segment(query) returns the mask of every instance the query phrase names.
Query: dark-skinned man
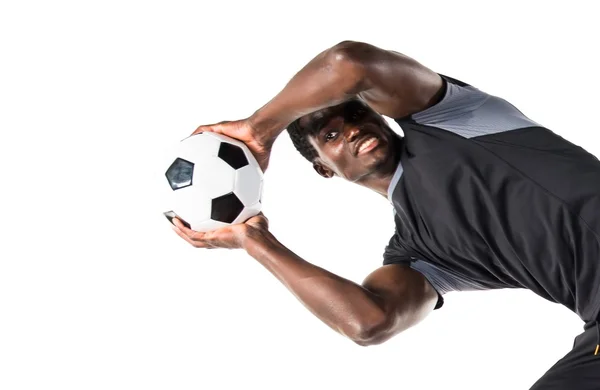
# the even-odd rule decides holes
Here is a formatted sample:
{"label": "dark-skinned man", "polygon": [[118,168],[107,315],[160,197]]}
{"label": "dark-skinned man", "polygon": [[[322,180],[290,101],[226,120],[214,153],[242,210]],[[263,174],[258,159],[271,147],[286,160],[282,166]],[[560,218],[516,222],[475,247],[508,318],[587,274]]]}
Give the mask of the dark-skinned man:
{"label": "dark-skinned man", "polygon": [[[274,139],[286,129],[298,151],[311,162],[315,171],[325,178],[337,176],[366,187],[387,198],[393,207],[396,230],[384,252],[383,266],[373,271],[360,285],[340,277],[296,256],[269,232],[267,219],[261,214],[243,223],[206,233],[192,232],[175,219],[174,231],[197,248],[241,248],[267,268],[320,320],[363,347],[381,343],[423,320],[433,310],[443,307],[445,292],[509,288],[527,288],[546,299],[566,306],[584,320],[584,332],[575,339],[573,350],[548,371],[531,389],[600,390],[600,163],[596,157],[526,117],[511,104],[463,82],[435,72],[407,56],[362,42],[344,41],[320,53],[291,79],[281,92],[247,119],[199,127],[194,133],[211,130],[245,141],[265,171]],[[390,129],[382,115],[392,118],[403,128],[404,138]]]}

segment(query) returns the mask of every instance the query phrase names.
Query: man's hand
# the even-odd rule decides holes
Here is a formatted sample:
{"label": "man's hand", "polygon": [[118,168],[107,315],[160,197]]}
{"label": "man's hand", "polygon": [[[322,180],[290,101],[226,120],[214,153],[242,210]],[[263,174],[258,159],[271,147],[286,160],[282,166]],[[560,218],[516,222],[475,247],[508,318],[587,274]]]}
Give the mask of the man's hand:
{"label": "man's hand", "polygon": [[236,224],[208,232],[198,232],[184,226],[182,222],[177,218],[173,218],[173,230],[186,241],[196,248],[209,248],[207,249],[220,248],[235,249],[240,248],[244,249],[249,237],[255,237],[268,232],[268,220],[261,212],[259,214],[249,219],[244,223]]}
{"label": "man's hand", "polygon": [[260,134],[252,125],[249,119],[245,119],[234,121],[224,121],[216,124],[199,126],[191,135],[203,132],[212,132],[225,135],[243,142],[250,150],[256,159],[263,172],[267,170],[271,151],[274,140],[265,138],[264,134]]}

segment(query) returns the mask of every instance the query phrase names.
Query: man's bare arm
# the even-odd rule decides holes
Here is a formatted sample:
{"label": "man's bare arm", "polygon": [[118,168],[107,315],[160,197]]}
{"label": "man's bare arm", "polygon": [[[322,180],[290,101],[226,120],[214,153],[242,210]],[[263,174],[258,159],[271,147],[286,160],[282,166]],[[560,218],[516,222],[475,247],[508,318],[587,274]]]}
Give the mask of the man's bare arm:
{"label": "man's bare arm", "polygon": [[419,273],[404,265],[389,265],[381,267],[367,277],[362,286],[314,265],[302,259],[276,240],[272,234],[267,232],[247,237],[244,246],[247,252],[264,266],[276,277],[315,315],[334,330],[363,346],[381,343],[422,320],[434,308],[437,301],[437,293],[425,278]]}
{"label": "man's bare arm", "polygon": [[442,81],[439,75],[409,57],[396,52],[382,49],[366,43],[350,41],[344,41],[322,52],[313,59],[292,78],[281,92],[249,118],[251,124],[264,140],[272,141],[293,121],[300,117],[323,108],[338,104],[357,96],[361,97],[379,113],[393,118],[400,117],[425,109],[435,101],[442,85]]}

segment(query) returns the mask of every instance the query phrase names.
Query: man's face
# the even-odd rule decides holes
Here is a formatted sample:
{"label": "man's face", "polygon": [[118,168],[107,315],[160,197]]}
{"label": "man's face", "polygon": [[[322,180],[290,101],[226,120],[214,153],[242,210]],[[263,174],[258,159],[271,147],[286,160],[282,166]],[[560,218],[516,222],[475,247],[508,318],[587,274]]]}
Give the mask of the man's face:
{"label": "man's face", "polygon": [[392,169],[393,157],[397,153],[394,149],[400,137],[390,129],[383,117],[371,109],[361,101],[350,101],[337,106],[327,108],[303,117],[300,121],[301,127],[311,126],[320,130],[313,136],[309,136],[309,141],[319,154],[313,163],[315,170],[324,177],[330,177],[337,175],[352,182],[358,182],[365,181],[368,177]]}

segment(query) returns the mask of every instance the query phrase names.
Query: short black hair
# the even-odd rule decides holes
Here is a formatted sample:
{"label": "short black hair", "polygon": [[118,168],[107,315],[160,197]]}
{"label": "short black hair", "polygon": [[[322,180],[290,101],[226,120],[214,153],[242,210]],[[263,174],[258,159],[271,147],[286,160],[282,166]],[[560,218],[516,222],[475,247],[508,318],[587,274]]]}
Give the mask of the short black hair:
{"label": "short black hair", "polygon": [[318,153],[314,147],[309,143],[308,137],[314,135],[319,131],[313,126],[309,126],[305,130],[300,124],[300,118],[293,122],[287,127],[287,131],[293,144],[298,152],[305,158],[312,163],[317,156],[318,158]]}
{"label": "short black hair", "polygon": [[362,119],[362,115],[367,111],[368,107],[362,100],[355,98],[336,106],[342,110],[333,110],[327,113],[324,113],[325,110],[318,111],[307,123],[305,127],[300,126],[300,121],[303,117],[299,118],[288,125],[287,130],[293,144],[300,154],[312,163],[317,156],[318,158],[318,153],[314,147],[309,142],[309,136],[315,136],[329,120],[334,115],[342,115],[347,123]]}

